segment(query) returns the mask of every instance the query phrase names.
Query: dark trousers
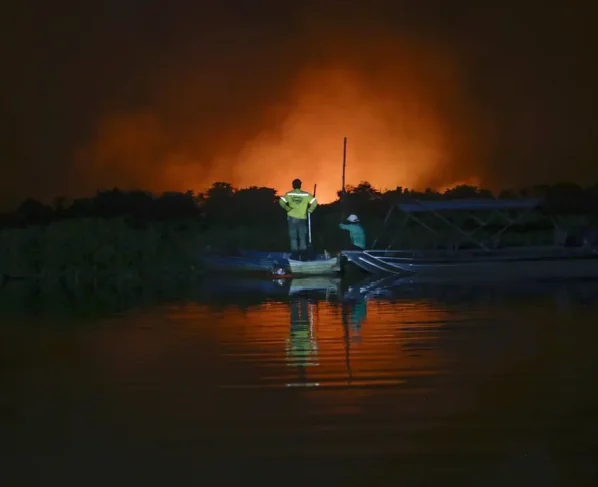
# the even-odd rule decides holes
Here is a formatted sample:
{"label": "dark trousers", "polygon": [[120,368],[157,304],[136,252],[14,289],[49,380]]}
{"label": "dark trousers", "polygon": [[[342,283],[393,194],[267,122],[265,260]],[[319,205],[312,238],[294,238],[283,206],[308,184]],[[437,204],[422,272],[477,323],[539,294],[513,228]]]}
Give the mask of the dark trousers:
{"label": "dark trousers", "polygon": [[307,249],[307,219],[300,219],[289,217],[288,220],[288,226],[290,242],[290,246],[291,252],[303,251]]}

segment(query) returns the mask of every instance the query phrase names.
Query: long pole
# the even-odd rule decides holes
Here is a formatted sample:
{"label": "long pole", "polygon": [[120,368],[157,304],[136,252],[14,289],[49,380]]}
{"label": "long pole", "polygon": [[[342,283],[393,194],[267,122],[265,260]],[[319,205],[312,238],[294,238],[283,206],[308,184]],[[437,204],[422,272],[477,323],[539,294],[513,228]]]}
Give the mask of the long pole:
{"label": "long pole", "polygon": [[341,207],[341,220],[344,220],[345,216],[345,190],[346,182],[345,178],[346,168],[346,155],[347,141],[347,137],[344,137],[343,146],[343,154],[342,177],[342,187],[340,199]]}
{"label": "long pole", "polygon": [[346,162],[346,155],[347,141],[347,137],[344,137],[343,150],[343,156],[342,177],[342,194],[344,194],[345,190],[345,182]]}
{"label": "long pole", "polygon": [[[312,241],[311,222],[311,213],[308,212],[307,216],[308,218],[308,243],[311,247]],[[314,188],[313,197],[315,198],[316,196],[316,192],[317,184],[314,184]]]}

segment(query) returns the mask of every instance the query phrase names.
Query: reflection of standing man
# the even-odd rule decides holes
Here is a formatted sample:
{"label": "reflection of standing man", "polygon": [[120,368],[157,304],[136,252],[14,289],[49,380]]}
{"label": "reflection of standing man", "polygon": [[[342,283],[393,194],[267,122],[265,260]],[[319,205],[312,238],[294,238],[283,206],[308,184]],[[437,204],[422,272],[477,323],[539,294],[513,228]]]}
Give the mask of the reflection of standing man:
{"label": "reflection of standing man", "polygon": [[303,369],[304,367],[318,365],[316,361],[318,347],[314,334],[313,312],[307,298],[295,298],[290,302],[291,310],[290,335],[287,342],[286,353],[289,366],[298,366]]}

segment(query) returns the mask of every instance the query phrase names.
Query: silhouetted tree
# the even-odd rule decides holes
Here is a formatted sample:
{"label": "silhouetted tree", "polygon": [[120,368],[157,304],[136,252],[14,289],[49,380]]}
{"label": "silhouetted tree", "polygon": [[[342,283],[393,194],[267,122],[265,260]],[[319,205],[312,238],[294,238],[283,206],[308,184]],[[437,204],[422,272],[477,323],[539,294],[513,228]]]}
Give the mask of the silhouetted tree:
{"label": "silhouetted tree", "polygon": [[64,196],[58,196],[54,199],[54,203],[53,205],[54,211],[59,212],[60,212],[64,211],[67,207],[68,206],[67,202],[67,198]]}
{"label": "silhouetted tree", "polygon": [[226,200],[232,197],[236,191],[231,184],[223,182],[215,182],[212,186],[207,192],[207,197],[213,201]]}
{"label": "silhouetted tree", "polygon": [[232,204],[232,198],[236,191],[231,184],[223,182],[215,182],[212,186],[206,193],[203,207],[206,217],[207,224],[215,224],[223,219],[228,220],[230,225],[230,220],[233,216],[234,212],[234,208]]}
{"label": "silhouetted tree", "polygon": [[489,199],[493,198],[492,191],[485,189],[480,189],[475,186],[467,185],[459,185],[453,188],[448,189],[444,192],[444,196],[448,199]]}
{"label": "silhouetted tree", "polygon": [[578,185],[573,183],[559,183],[547,189],[546,199],[549,206],[552,210],[559,211],[563,211],[568,213],[583,212],[590,210],[590,198],[587,197],[587,193]]}
{"label": "silhouetted tree", "polygon": [[77,198],[79,199],[74,199],[72,203],[69,208],[64,211],[64,216],[67,218],[82,218],[92,216],[94,215],[94,198]]}
{"label": "silhouetted tree", "polygon": [[252,186],[248,188],[240,189],[236,191],[230,201],[234,208],[234,212],[237,220],[246,221],[250,221],[254,223],[263,223],[267,224],[275,219],[279,219],[284,214],[278,206],[278,200],[275,189],[263,187]]}
{"label": "silhouetted tree", "polygon": [[[30,198],[26,200],[12,213],[0,220],[1,226],[24,225],[49,222],[53,219],[81,218],[92,217],[98,218],[129,217],[129,224],[141,224],[153,220],[191,220],[201,216],[206,229],[217,228],[216,234],[237,233],[231,240],[244,240],[239,245],[258,241],[263,237],[264,242],[274,242],[273,233],[286,238],[284,213],[277,203],[276,189],[256,186],[238,189],[225,182],[216,182],[206,192],[197,194],[192,190],[181,192],[168,192],[159,196],[143,190],[123,191],[117,188],[98,191],[94,198],[78,198],[69,203],[63,195],[56,198],[52,207]],[[431,188],[419,191],[399,186],[392,190],[382,191],[374,187],[366,180],[355,186],[347,186],[345,194],[338,192],[339,200],[329,204],[321,204],[312,220],[315,241],[330,249],[330,242],[340,242],[345,233],[336,234],[341,216],[356,212],[366,225],[380,226],[392,203],[416,199],[431,200],[485,198],[493,198],[491,191],[468,185],[461,185],[441,193]],[[498,198],[544,197],[549,211],[559,214],[593,215],[588,221],[588,225],[598,226],[598,184],[585,189],[574,183],[561,183],[553,185],[537,185],[530,188],[511,189],[500,192]]]}
{"label": "silhouetted tree", "polygon": [[42,203],[32,198],[28,198],[21,203],[14,214],[15,220],[20,224],[37,224],[49,222],[53,215],[53,210],[51,206],[42,204]]}
{"label": "silhouetted tree", "polygon": [[190,193],[166,192],[155,201],[157,209],[157,216],[160,218],[182,218],[196,216],[198,213],[197,205],[193,196],[193,192]]}
{"label": "silhouetted tree", "polygon": [[381,192],[373,187],[369,182],[363,180],[359,185],[355,187],[351,186],[347,186],[347,194],[361,201],[366,200],[371,200],[379,198],[381,196]]}
{"label": "silhouetted tree", "polygon": [[519,197],[519,195],[517,191],[513,189],[511,189],[501,190],[498,196],[499,199],[514,199],[518,197]]}
{"label": "silhouetted tree", "polygon": [[119,189],[116,187],[109,191],[101,191],[97,192],[96,196],[93,200],[93,216],[106,217],[113,217],[120,216],[127,213],[131,210],[126,197]]}

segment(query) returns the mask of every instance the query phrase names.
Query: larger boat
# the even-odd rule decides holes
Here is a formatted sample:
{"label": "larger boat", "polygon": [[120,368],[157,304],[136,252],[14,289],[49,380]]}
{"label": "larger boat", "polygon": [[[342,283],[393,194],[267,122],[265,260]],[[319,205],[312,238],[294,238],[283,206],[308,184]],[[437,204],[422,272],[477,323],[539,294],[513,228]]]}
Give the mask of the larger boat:
{"label": "larger boat", "polygon": [[[554,218],[542,211],[543,201],[538,199],[490,199],[486,200],[417,201],[394,204],[384,220],[388,222],[390,213],[397,210],[402,220],[401,230],[408,233],[408,223],[413,222],[426,229],[434,236],[434,245],[423,248],[387,248],[358,251],[343,251],[342,255],[351,263],[370,273],[428,276],[458,280],[482,279],[561,278],[598,278],[598,249],[595,242],[587,241],[575,246],[566,245],[563,238],[561,242],[542,245],[507,245],[505,237],[509,229],[523,222],[533,214],[537,221],[543,220],[552,222],[555,235],[562,235],[563,231]],[[460,214],[463,222],[465,213],[470,225],[474,222],[473,228],[465,229],[451,220],[450,215]],[[440,232],[423,219],[422,215],[441,223],[452,232]],[[479,237],[483,229],[496,222],[498,217],[504,222],[493,231]]]}

